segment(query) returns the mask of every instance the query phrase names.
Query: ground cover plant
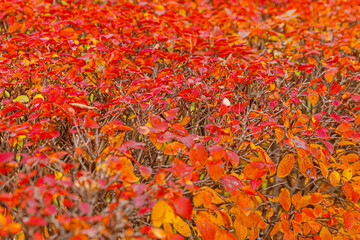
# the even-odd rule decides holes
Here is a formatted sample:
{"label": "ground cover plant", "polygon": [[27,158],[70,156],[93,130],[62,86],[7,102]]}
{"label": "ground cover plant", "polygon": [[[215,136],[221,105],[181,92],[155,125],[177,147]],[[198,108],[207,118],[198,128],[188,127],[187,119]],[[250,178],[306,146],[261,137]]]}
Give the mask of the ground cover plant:
{"label": "ground cover plant", "polygon": [[237,0],[132,0],[107,1],[63,0],[0,0],[0,235],[2,239],[134,239],[165,239],[170,240],[193,239],[213,240],[230,239],[359,239],[360,163],[359,159],[360,89],[359,59],[360,41],[360,8],[356,1],[264,0],[251,1]]}

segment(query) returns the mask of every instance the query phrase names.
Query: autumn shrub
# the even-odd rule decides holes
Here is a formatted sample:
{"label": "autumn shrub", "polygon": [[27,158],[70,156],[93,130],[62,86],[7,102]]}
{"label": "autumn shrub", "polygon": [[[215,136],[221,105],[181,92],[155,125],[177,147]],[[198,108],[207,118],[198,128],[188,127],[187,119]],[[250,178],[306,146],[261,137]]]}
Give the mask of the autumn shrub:
{"label": "autumn shrub", "polygon": [[2,239],[133,239],[164,239],[168,240],[197,239],[209,240],[234,239],[359,239],[360,163],[359,159],[360,91],[359,87],[360,7],[356,1],[264,0],[253,1],[237,0],[190,1],[180,0],[95,1],[77,0],[0,0],[0,235]]}

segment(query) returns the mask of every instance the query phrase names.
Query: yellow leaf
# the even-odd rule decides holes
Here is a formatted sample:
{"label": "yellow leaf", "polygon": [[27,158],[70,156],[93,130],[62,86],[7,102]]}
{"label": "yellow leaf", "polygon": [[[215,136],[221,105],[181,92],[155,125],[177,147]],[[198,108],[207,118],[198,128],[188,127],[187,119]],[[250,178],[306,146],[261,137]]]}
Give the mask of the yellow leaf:
{"label": "yellow leaf", "polygon": [[353,175],[352,168],[348,168],[344,170],[342,174],[343,177],[345,181],[349,181],[351,180]]}
{"label": "yellow leaf", "polygon": [[277,174],[278,177],[285,177],[290,173],[293,168],[295,161],[295,159],[293,155],[291,154],[287,154],[281,161],[278,167]]}
{"label": "yellow leaf", "polygon": [[191,230],[189,226],[181,217],[177,216],[176,217],[173,225],[177,232],[178,232],[185,237],[190,237],[191,235]]}
{"label": "yellow leaf", "polygon": [[167,204],[164,200],[161,200],[157,202],[152,209],[151,218],[153,226],[158,227],[160,227],[163,223],[165,216],[166,216]]}
{"label": "yellow leaf", "polygon": [[29,102],[29,98],[25,95],[22,95],[18,96],[15,100],[14,98],[13,102],[19,102],[24,103]]}
{"label": "yellow leaf", "polygon": [[13,239],[20,240],[25,240],[25,236],[23,231],[19,233],[15,236],[15,238]]}
{"label": "yellow leaf", "polygon": [[173,209],[170,205],[166,204],[165,209],[166,207],[165,216],[163,222],[164,223],[173,223],[175,219],[175,214]]}
{"label": "yellow leaf", "polygon": [[44,97],[40,94],[36,94],[38,95],[35,95],[33,99],[42,98],[40,99],[44,100]]}
{"label": "yellow leaf", "polygon": [[335,187],[337,186],[340,181],[340,174],[336,171],[334,171],[330,174],[329,179],[331,184]]}

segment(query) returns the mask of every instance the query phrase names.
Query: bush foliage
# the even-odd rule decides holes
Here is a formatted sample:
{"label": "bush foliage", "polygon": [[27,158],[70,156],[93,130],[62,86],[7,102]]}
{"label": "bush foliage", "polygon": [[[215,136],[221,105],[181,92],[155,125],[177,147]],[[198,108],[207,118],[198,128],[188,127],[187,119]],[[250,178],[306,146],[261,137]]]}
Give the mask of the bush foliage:
{"label": "bush foliage", "polygon": [[176,240],[189,239],[217,240],[224,239],[313,239],[359,239],[360,163],[359,159],[360,121],[359,57],[360,7],[356,1],[340,0],[315,1],[305,0],[188,0],[107,0],[0,0],[0,237],[12,239],[127,239],[131,240],[158,239]]}

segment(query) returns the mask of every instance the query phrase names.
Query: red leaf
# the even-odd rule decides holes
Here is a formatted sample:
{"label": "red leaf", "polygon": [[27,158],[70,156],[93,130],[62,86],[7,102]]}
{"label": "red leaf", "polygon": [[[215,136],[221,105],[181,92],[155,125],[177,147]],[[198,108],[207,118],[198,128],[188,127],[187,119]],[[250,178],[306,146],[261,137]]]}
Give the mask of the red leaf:
{"label": "red leaf", "polygon": [[167,239],[172,240],[185,240],[185,238],[179,234],[171,234],[169,238]]}
{"label": "red leaf", "polygon": [[90,204],[85,202],[81,202],[79,205],[79,208],[84,215],[87,215],[89,213],[90,209]]}
{"label": "red leaf", "polygon": [[334,114],[330,114],[331,117],[339,123],[341,123],[341,119],[338,115]]}
{"label": "red leaf", "polygon": [[352,94],[351,97],[356,103],[360,101],[360,95]]}
{"label": "red leaf", "polygon": [[330,152],[331,153],[335,152],[334,151],[334,148],[332,144],[331,143],[327,141],[323,141],[324,144]]}
{"label": "red leaf", "polygon": [[308,144],[306,142],[302,140],[298,140],[294,138],[291,138],[292,143],[295,144],[296,147],[304,149],[304,150],[308,150]]}
{"label": "red leaf", "polygon": [[201,169],[205,164],[207,160],[208,156],[206,149],[202,143],[196,143],[190,151],[190,155],[189,156],[192,166],[194,166],[198,169]]}
{"label": "red leaf", "polygon": [[270,108],[273,109],[275,108],[278,102],[277,100],[272,100],[269,105]]}
{"label": "red leaf", "polygon": [[319,128],[315,130],[315,132],[319,138],[324,139],[328,138],[330,137],[328,133],[327,134],[327,129],[325,128]]}
{"label": "red leaf", "polygon": [[227,175],[223,177],[222,178],[222,182],[224,186],[225,190],[231,194],[231,193],[239,188],[244,187],[244,184],[236,177],[232,175]]}
{"label": "red leaf", "polygon": [[41,233],[37,232],[36,231],[33,235],[33,238],[36,240],[43,240],[44,238],[44,237]]}
{"label": "red leaf", "polygon": [[250,180],[250,186],[255,190],[262,184],[262,180],[260,179],[256,180]]}
{"label": "red leaf", "polygon": [[163,113],[164,114],[166,119],[169,121],[174,120],[172,119],[176,118],[179,108],[176,108],[172,109]]}
{"label": "red leaf", "polygon": [[150,119],[151,119],[151,123],[154,128],[158,130],[158,132],[162,132],[168,129],[168,124],[165,119],[162,118],[155,115],[152,115]]}
{"label": "red leaf", "polygon": [[239,165],[239,161],[240,161],[239,157],[235,152],[228,150],[226,152],[225,159],[227,162],[227,164],[229,160],[230,162],[235,168]]}
{"label": "red leaf", "polygon": [[2,152],[4,153],[0,153],[0,163],[7,162],[13,159],[14,157],[14,153],[12,152]]}
{"label": "red leaf", "polygon": [[95,129],[100,127],[98,123],[93,120],[89,117],[86,117],[84,124],[84,126],[92,129]]}
{"label": "red leaf", "polygon": [[190,220],[191,220],[192,212],[192,204],[190,199],[186,197],[174,197],[171,201],[171,203],[176,213],[182,217],[187,219]]}
{"label": "red leaf", "polygon": [[136,149],[140,149],[145,150],[144,147],[146,144],[141,142],[131,141],[127,141],[123,143],[122,146],[122,147]]}
{"label": "red leaf", "polygon": [[33,216],[31,217],[25,222],[27,225],[38,226],[45,226],[47,225],[47,221],[41,217],[37,216]]}
{"label": "red leaf", "polygon": [[334,84],[333,82],[333,85],[330,90],[330,94],[333,95],[337,93],[341,90],[341,86],[340,84],[335,82]]}
{"label": "red leaf", "polygon": [[140,173],[145,180],[148,180],[152,173],[152,168],[150,167],[145,166],[141,165],[140,164],[139,170],[140,168]]}

